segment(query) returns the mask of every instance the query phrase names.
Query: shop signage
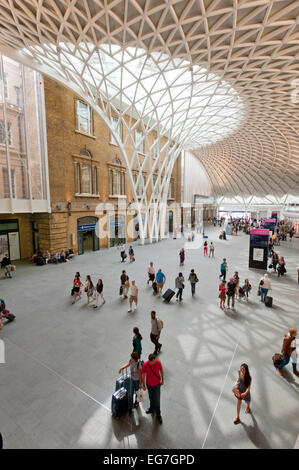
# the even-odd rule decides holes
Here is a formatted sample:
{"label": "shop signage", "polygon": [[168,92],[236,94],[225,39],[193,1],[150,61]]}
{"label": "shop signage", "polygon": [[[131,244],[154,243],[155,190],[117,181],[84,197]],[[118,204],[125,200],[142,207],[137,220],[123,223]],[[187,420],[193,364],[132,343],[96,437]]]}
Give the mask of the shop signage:
{"label": "shop signage", "polygon": [[80,225],[79,224],[78,229],[79,233],[81,231],[88,231],[95,230],[96,226],[96,224],[90,224],[86,225]]}

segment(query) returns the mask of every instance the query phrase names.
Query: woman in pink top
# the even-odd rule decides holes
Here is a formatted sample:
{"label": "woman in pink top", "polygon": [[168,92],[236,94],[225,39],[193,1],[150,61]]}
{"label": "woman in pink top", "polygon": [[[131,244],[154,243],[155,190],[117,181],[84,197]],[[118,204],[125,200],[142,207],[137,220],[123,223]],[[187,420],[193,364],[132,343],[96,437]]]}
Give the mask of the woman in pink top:
{"label": "woman in pink top", "polygon": [[219,290],[220,308],[223,309],[224,309],[225,302],[226,298],[226,292],[227,290],[226,285],[226,281],[223,280],[221,284],[219,286]]}
{"label": "woman in pink top", "polygon": [[150,262],[150,266],[148,268],[148,279],[147,283],[148,285],[150,281],[153,283],[155,279],[155,270],[153,266],[153,262]]}

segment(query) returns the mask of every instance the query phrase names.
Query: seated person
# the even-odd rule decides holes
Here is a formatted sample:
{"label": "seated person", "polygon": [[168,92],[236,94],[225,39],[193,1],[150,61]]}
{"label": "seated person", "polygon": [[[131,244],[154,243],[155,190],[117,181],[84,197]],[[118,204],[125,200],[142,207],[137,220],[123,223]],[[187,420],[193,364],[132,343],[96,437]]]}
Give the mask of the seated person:
{"label": "seated person", "polygon": [[60,253],[60,262],[66,262],[66,255],[64,250],[63,249]]}
{"label": "seated person", "polygon": [[43,253],[43,258],[45,259],[46,263],[47,265],[49,261],[51,257],[51,256],[48,250],[44,250],[46,251]]}
{"label": "seated person", "polygon": [[58,253],[57,252],[54,256],[54,260],[57,265],[59,261],[60,263],[60,254]]}
{"label": "seated person", "polygon": [[68,251],[67,249],[66,256],[66,258],[69,259],[71,259],[75,256],[73,251],[71,247]]}

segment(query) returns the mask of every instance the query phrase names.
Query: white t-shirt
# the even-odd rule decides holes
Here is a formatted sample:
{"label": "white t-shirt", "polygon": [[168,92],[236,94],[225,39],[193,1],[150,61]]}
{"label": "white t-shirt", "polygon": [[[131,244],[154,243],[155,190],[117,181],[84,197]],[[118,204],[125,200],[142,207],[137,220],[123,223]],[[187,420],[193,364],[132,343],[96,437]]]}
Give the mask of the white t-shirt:
{"label": "white t-shirt", "polygon": [[131,285],[130,290],[130,295],[136,297],[138,294],[138,287],[135,285]]}

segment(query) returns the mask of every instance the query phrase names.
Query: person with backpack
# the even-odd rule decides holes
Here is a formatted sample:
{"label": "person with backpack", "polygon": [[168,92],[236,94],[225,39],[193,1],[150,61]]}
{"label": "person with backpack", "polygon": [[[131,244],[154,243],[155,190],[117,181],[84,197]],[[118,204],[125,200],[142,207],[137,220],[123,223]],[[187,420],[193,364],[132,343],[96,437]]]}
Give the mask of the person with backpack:
{"label": "person with backpack", "polygon": [[182,301],[182,295],[184,287],[184,282],[185,280],[183,274],[180,272],[175,280],[175,286],[178,290],[176,296],[176,301]]}
{"label": "person with backpack", "polygon": [[142,345],[141,340],[142,342],[142,336],[139,331],[139,329],[138,327],[134,327],[133,330],[134,335],[133,340],[133,352],[137,352],[139,359],[141,358],[142,350]]}
{"label": "person with backpack", "polygon": [[161,415],[160,404],[160,393],[161,385],[164,385],[164,374],[162,365],[160,361],[156,359],[155,354],[150,354],[148,357],[148,361],[145,362],[142,368],[142,382],[143,388],[145,391],[147,386],[149,397],[150,402],[150,406],[146,413],[148,414],[155,413],[159,424],[163,423]]}
{"label": "person with backpack", "polygon": [[[130,367],[130,382],[129,390],[127,390],[128,394],[128,404],[129,414],[131,414],[133,407],[137,407],[138,405],[136,393],[139,389],[141,385],[142,381],[142,371],[143,361],[140,360],[137,352],[132,352],[129,362],[124,365],[119,369],[119,374],[126,368]],[[135,403],[134,400],[134,391],[135,393]]]}
{"label": "person with backpack", "polygon": [[[294,350],[296,353],[296,340],[297,330],[293,328],[289,328],[289,334],[285,335],[283,340],[282,349],[281,353],[282,359],[280,363],[277,368],[279,375],[283,376],[282,369],[284,367],[288,364]],[[295,375],[299,375],[298,371],[297,370],[297,361],[292,360],[293,370],[293,371]]]}
{"label": "person with backpack", "polygon": [[232,302],[232,310],[234,311],[235,298],[236,288],[236,284],[233,278],[230,278],[229,282],[227,284],[227,289],[226,293],[227,297],[227,308],[230,309],[230,302]]}
{"label": "person with backpack", "polygon": [[102,304],[104,304],[106,302],[103,295],[103,284],[102,279],[98,279],[95,290],[96,290],[96,305],[95,303],[94,308],[97,308],[98,306],[98,300],[99,296],[100,296],[102,300]]}
{"label": "person with backpack", "polygon": [[190,282],[191,286],[191,293],[193,297],[195,294],[196,283],[200,281],[199,280],[196,273],[195,274],[194,269],[191,269],[191,271],[189,275],[188,281]]}
{"label": "person with backpack", "polygon": [[156,317],[156,313],[155,311],[151,311],[151,330],[150,337],[151,341],[155,346],[155,350],[153,354],[156,356],[160,352],[162,345],[159,341],[162,329],[164,325],[163,326],[163,321]]}

